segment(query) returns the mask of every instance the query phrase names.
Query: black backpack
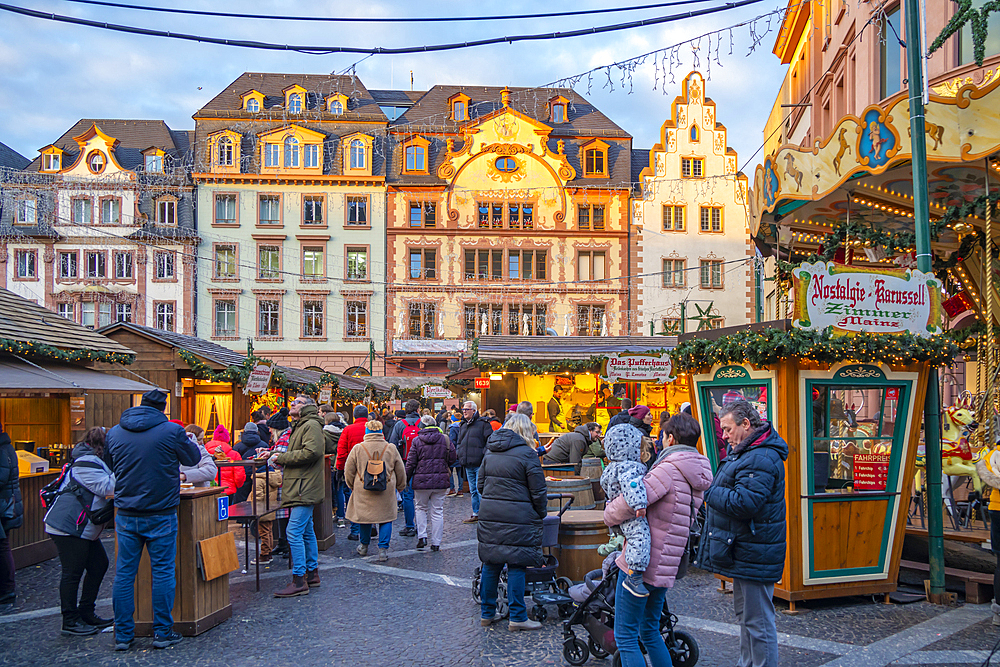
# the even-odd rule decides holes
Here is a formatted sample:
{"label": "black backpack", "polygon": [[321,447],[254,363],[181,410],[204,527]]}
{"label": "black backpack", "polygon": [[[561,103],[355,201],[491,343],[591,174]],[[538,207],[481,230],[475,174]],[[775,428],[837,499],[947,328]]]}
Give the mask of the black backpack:
{"label": "black backpack", "polygon": [[388,473],[383,458],[386,448],[383,448],[382,452],[376,454],[376,458],[373,458],[366,448],[358,443],[368,458],[363,474],[363,489],[375,492],[382,492],[386,490],[388,486]]}
{"label": "black backpack", "polygon": [[39,494],[42,507],[47,510],[53,505],[60,494],[59,490],[62,484],[75,462],[71,461],[63,465],[60,475],[55,479],[44,486],[40,489]]}

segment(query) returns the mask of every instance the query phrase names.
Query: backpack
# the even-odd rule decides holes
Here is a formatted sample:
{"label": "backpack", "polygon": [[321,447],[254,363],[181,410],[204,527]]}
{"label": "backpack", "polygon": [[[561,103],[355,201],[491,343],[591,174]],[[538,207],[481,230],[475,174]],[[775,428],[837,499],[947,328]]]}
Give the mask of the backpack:
{"label": "backpack", "polygon": [[39,491],[40,501],[43,509],[48,510],[53,505],[60,494],[59,490],[62,484],[75,462],[71,461],[63,465],[60,475],[55,479],[44,486]]}
{"label": "backpack", "polygon": [[403,451],[401,453],[404,460],[408,457],[410,447],[413,439],[419,434],[420,426],[420,421],[411,425],[408,422],[402,433],[401,443]]}
{"label": "backpack", "polygon": [[[114,514],[114,505],[110,503],[95,511],[91,509],[96,496],[72,477],[71,470],[78,462],[72,461],[65,465],[58,478],[41,489],[39,493],[44,508],[48,510],[43,521],[51,517],[55,527],[77,537],[81,535],[89,522],[95,525],[104,525],[112,519]],[[98,464],[82,461],[77,466],[84,468],[102,468]],[[59,487],[68,475],[68,481],[63,489],[59,491]],[[62,520],[68,518],[72,525]]]}
{"label": "backpack", "polygon": [[385,448],[373,458],[364,445],[358,443],[368,458],[363,474],[363,489],[375,492],[382,492],[386,490],[388,486],[388,474],[383,457],[386,450]]}
{"label": "backpack", "polygon": [[342,434],[342,432],[335,434],[329,431],[324,428],[323,430],[325,445],[325,455],[336,455],[338,452],[338,448],[339,440]]}

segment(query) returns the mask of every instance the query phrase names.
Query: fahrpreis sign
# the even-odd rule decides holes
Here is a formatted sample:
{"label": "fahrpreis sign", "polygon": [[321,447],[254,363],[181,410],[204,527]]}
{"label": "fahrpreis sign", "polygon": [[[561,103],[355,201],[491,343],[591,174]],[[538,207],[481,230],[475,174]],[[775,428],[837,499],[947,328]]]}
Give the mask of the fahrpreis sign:
{"label": "fahrpreis sign", "polygon": [[672,372],[672,363],[669,354],[629,354],[609,354],[602,365],[602,377],[610,382],[645,382],[668,383],[675,379]]}
{"label": "fahrpreis sign", "polygon": [[791,271],[796,296],[792,324],[798,328],[820,330],[832,327],[836,333],[898,333],[908,331],[921,336],[929,336],[941,333],[941,284],[933,274],[907,269],[868,269],[831,263],[802,264]]}

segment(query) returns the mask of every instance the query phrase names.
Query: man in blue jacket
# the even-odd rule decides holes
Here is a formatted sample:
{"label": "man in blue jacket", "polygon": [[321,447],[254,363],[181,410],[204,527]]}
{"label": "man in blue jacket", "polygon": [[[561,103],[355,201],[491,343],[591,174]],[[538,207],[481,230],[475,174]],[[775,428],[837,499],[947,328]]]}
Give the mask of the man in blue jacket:
{"label": "man in blue jacket", "polygon": [[748,401],[738,400],[724,406],[720,416],[721,429],[729,448],[728,456],[720,465],[711,486],[704,494],[707,517],[697,564],[703,569],[733,578],[735,614],[741,626],[739,667],[778,667],[778,649],[773,600],[774,584],[782,578],[786,549],[784,462],[788,455],[788,445]]}
{"label": "man in blue jacket", "polygon": [[173,630],[172,608],[174,604],[176,542],[178,526],[177,511],[180,495],[179,465],[194,466],[200,461],[200,451],[187,437],[183,427],[167,420],[164,412],[168,395],[161,390],[152,390],[143,395],[140,406],[127,409],[121,416],[120,423],[107,433],[106,441],[114,462],[116,522],[118,550],[113,592],[116,650],[129,650],[134,637],[134,586],[143,547],[149,552],[152,580],[152,601],[154,620],[154,648],[165,648],[181,641],[181,636]]}

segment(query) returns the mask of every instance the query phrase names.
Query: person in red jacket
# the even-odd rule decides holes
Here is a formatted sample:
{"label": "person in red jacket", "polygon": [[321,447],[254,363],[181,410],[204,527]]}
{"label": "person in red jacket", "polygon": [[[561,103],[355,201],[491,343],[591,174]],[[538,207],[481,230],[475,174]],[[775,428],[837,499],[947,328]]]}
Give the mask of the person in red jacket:
{"label": "person in red jacket", "polygon": [[[230,435],[227,429],[221,424],[215,428],[212,440],[206,444],[206,448],[216,461],[241,461],[243,457],[230,446]],[[219,466],[219,484],[225,489],[225,493],[232,498],[236,492],[246,481],[246,470],[241,466]]]}
{"label": "person in red jacket", "polygon": [[[369,419],[368,409],[362,405],[357,405],[353,412],[354,422],[343,429],[338,444],[338,449],[335,467],[338,475],[343,476],[347,458],[354,446],[364,439],[366,428],[365,424]],[[360,538],[360,525],[351,521],[349,539],[357,542]],[[344,484],[345,504],[350,499],[350,485]]]}

